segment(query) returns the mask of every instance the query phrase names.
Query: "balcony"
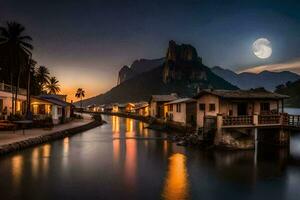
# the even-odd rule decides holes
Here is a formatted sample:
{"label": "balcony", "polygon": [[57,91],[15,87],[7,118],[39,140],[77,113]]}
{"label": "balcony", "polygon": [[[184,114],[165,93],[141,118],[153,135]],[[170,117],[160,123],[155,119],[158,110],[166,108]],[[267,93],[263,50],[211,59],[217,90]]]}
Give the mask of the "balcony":
{"label": "balcony", "polygon": [[[12,93],[10,92],[14,92],[15,94],[16,88],[17,87],[9,85],[4,83],[0,83],[0,91],[8,92]],[[19,88],[18,93],[20,95],[25,95],[26,97],[27,93],[26,89]]]}
{"label": "balcony", "polygon": [[230,116],[226,116],[224,117],[223,118],[223,124],[221,125],[226,126],[247,125],[253,125],[253,116],[235,116],[237,117]]}
{"label": "balcony", "polygon": [[242,127],[250,127],[261,126],[259,127],[268,126],[276,126],[283,125],[284,119],[284,115],[280,114],[270,114],[268,115],[257,115],[237,116],[223,116],[219,115],[218,117],[220,121],[219,124],[220,124],[222,128],[232,128],[237,127],[235,128]]}

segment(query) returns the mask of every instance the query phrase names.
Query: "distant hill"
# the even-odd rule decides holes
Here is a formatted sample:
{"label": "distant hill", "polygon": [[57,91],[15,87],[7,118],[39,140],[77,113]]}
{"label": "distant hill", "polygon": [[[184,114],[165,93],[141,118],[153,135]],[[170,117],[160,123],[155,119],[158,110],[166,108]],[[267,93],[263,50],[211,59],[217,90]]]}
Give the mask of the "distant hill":
{"label": "distant hill", "polygon": [[99,95],[95,97],[84,100],[82,105],[101,104],[117,102],[119,103],[143,101],[148,100],[152,94],[163,94],[176,93],[181,96],[191,96],[196,94],[199,89],[205,88],[228,89],[238,89],[238,88],[213,73],[207,66],[203,65],[201,60],[198,56],[195,48],[190,45],[183,44],[177,45],[174,41],[170,41],[165,60],[161,65],[149,71],[143,72],[139,74],[121,82],[121,83],[104,94]]}
{"label": "distant hill", "polygon": [[291,97],[285,101],[285,105],[289,107],[295,107],[300,108],[300,79],[294,82],[289,82],[285,84],[279,85],[276,90],[277,93],[287,95]]}
{"label": "distant hill", "polygon": [[163,58],[159,58],[161,59],[144,59],[136,60],[132,63],[130,67],[126,66],[126,65],[121,68],[118,74],[118,84],[119,84],[127,80],[144,72],[146,72],[158,67],[162,65],[163,64],[165,59]]}
{"label": "distant hill", "polygon": [[230,70],[221,68],[222,67],[213,67],[211,70],[216,74],[232,84],[237,86],[242,89],[246,89],[262,87],[266,88],[268,90],[274,91],[277,85],[283,84],[289,81],[295,81],[299,79],[300,79],[300,75],[287,71],[280,72],[276,72],[264,71],[257,74],[253,73],[245,72],[238,74]]}

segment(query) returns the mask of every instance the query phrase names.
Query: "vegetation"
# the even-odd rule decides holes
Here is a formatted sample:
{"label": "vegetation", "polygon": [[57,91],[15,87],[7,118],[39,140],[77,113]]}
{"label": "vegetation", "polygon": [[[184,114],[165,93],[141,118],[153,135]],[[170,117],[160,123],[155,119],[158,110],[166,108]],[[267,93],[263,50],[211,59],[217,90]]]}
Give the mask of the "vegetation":
{"label": "vegetation", "polygon": [[75,96],[76,98],[80,99],[80,104],[81,106],[80,107],[82,108],[82,98],[85,97],[85,92],[82,88],[78,88],[76,93]]}
{"label": "vegetation", "polygon": [[5,49],[4,53],[3,55],[6,69],[9,73],[10,77],[10,83],[16,87],[12,91],[14,98],[12,98],[13,114],[16,112],[16,107],[17,101],[14,101],[14,99],[17,99],[20,82],[21,73],[24,71],[28,71],[30,67],[29,62],[31,58],[33,47],[31,44],[32,39],[29,35],[24,35],[25,27],[20,24],[16,22],[6,22],[6,26],[0,27],[0,42],[1,48]]}
{"label": "vegetation", "polygon": [[60,87],[58,84],[58,80],[54,77],[50,77],[50,73],[48,68],[44,66],[36,67],[37,63],[32,57],[32,53],[33,47],[31,43],[32,39],[30,36],[25,34],[25,27],[17,22],[6,22],[6,24],[0,27],[0,81],[14,86],[12,90],[12,112],[14,116],[16,113],[16,107],[17,101],[14,101],[14,99],[18,99],[19,88],[27,88],[27,116],[29,116],[30,110],[30,95],[39,95],[45,93],[55,94],[60,92]]}
{"label": "vegetation", "polygon": [[286,100],[285,101],[285,105],[289,107],[295,107],[300,108],[300,80],[294,82],[290,82],[290,81],[285,84],[282,84],[276,87],[276,92],[280,94],[289,95],[287,96],[291,97]]}
{"label": "vegetation", "polygon": [[49,81],[48,82],[45,86],[46,90],[48,93],[49,94],[56,94],[60,92],[60,85],[58,83],[59,81],[55,78],[57,77],[50,77]]}

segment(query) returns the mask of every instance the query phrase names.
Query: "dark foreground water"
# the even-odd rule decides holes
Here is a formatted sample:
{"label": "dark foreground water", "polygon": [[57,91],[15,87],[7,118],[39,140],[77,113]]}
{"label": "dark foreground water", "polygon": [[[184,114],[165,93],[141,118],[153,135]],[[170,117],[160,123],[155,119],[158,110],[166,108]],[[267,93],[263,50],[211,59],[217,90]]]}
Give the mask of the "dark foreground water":
{"label": "dark foreground water", "polygon": [[145,124],[131,119],[105,116],[108,124],[80,134],[13,154],[0,158],[0,199],[91,199],[168,199],[172,200],[181,199],[273,199],[289,199],[300,200],[300,135],[292,137],[291,150],[285,149],[264,151],[261,147],[256,154],[252,151],[238,152],[202,151],[196,148],[179,147],[163,139],[166,134],[144,129]]}

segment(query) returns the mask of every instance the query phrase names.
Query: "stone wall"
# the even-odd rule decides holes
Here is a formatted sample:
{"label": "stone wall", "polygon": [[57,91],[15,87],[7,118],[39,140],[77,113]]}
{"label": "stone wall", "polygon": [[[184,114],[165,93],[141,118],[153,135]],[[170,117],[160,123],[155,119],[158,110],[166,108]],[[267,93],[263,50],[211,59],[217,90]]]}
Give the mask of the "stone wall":
{"label": "stone wall", "polygon": [[0,149],[0,155],[8,154],[9,153],[31,147],[41,144],[49,142],[55,140],[61,139],[69,136],[78,133],[94,128],[103,124],[103,122],[97,121],[96,120],[92,122],[81,126],[57,132],[46,135],[39,136],[34,138],[27,139],[19,142],[15,142],[10,144],[1,146]]}

